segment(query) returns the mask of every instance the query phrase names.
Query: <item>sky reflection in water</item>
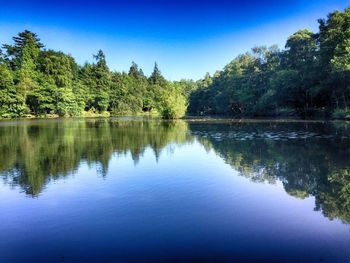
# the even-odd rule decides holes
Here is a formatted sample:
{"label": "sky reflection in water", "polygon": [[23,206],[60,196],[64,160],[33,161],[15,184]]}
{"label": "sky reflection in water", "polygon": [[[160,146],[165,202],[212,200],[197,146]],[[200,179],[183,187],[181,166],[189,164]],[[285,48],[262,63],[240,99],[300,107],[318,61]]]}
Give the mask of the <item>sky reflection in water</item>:
{"label": "sky reflection in water", "polygon": [[2,262],[96,262],[153,260],[218,261],[246,260],[328,262],[343,262],[350,259],[350,192],[349,127],[346,123],[296,122],[213,122],[189,121],[169,122],[117,119],[107,120],[23,121],[0,124],[0,181],[0,234],[0,251]]}

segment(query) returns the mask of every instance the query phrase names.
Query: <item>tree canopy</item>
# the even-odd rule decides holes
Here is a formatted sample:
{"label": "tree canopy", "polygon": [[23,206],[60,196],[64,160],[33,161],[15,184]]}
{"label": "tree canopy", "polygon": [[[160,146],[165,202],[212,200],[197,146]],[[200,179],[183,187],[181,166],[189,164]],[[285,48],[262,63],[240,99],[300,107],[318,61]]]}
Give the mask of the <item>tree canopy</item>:
{"label": "tree canopy", "polygon": [[187,106],[187,98],[184,92],[187,81],[180,84],[168,81],[163,77],[156,62],[152,75],[148,78],[134,61],[128,73],[113,72],[109,69],[104,52],[100,49],[93,57],[95,63],[87,63],[82,66],[78,65],[72,56],[64,53],[52,50],[46,50],[35,33],[26,30],[13,37],[14,45],[4,44],[0,53],[0,91],[2,95],[0,101],[0,117],[7,118],[25,117],[29,115],[40,116],[56,115],[61,116],[101,116],[136,114],[149,114],[160,115],[164,118],[172,119],[184,116]]}
{"label": "tree canopy", "polygon": [[251,52],[238,56],[221,70],[211,77],[207,75],[204,79],[197,82],[198,89],[191,94],[189,110],[192,114],[197,114],[201,115],[212,114],[240,116],[271,116],[282,115],[330,117],[349,117],[350,87],[350,10],[348,7],[344,12],[336,11],[329,14],[327,19],[319,19],[319,33],[314,33],[306,29],[299,30],[288,38],[284,50],[280,50],[276,47],[254,47]]}
{"label": "tree canopy", "polygon": [[128,72],[116,72],[109,69],[104,51],[100,50],[93,56],[95,62],[78,65],[73,57],[65,53],[47,49],[36,34],[26,30],[13,37],[13,44],[4,44],[0,50],[0,68],[1,82],[0,117],[5,118],[25,117],[29,115],[40,116],[101,116],[139,114],[160,115],[165,118],[179,118],[185,115],[223,115],[236,117],[247,116],[286,116],[350,118],[350,7],[342,12],[337,10],[329,14],[327,18],[319,20],[319,32],[314,33],[306,29],[299,30],[288,38],[284,49],[280,49],[276,46],[267,47],[261,46],[254,47],[251,51],[237,56],[221,70],[211,75],[207,73],[202,80],[195,81],[191,80],[171,81],[166,80],[156,62],[151,76],[146,76],[138,65],[133,61]]}

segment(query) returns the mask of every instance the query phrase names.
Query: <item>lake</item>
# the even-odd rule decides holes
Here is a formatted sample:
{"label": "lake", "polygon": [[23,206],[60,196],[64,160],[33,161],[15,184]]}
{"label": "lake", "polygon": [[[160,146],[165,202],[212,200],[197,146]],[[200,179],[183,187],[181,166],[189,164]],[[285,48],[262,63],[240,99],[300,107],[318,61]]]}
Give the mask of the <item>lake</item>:
{"label": "lake", "polygon": [[0,122],[0,262],[148,262],[350,262],[350,122],[263,121],[195,120],[171,122],[133,118],[97,119],[37,120]]}

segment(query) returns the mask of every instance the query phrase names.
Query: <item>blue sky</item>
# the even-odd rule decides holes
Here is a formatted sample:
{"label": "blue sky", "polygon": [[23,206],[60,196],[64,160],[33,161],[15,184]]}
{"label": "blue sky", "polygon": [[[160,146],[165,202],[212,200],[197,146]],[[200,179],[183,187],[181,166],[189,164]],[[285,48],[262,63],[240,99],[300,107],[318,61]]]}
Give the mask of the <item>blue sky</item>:
{"label": "blue sky", "polygon": [[174,1],[158,0],[132,1],[66,1],[62,0],[40,1],[0,0],[0,43],[11,43],[11,37],[26,28],[37,33],[46,47],[69,53],[75,57],[78,63],[92,62],[92,55],[100,48],[106,53],[108,64],[112,70],[126,71],[133,60],[149,75],[156,60],[164,76],[172,80],[187,78],[199,79],[207,72],[212,73],[222,68],[237,55],[244,52],[257,45],[268,45],[277,44],[282,48],[288,36],[299,29],[306,28],[316,32],[318,28],[317,19],[326,17],[327,13],[336,9],[342,10],[350,5],[350,0],[301,0],[279,1],[268,0],[262,1],[228,1],[218,0],[186,1],[182,0]]}

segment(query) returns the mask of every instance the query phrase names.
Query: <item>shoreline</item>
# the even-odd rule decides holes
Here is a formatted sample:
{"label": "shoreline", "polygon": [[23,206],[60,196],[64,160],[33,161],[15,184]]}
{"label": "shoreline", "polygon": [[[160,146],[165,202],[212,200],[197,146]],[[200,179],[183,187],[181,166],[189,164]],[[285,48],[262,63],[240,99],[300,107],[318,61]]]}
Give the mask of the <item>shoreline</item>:
{"label": "shoreline", "polygon": [[107,115],[99,114],[101,115],[87,116],[56,116],[52,115],[44,116],[35,116],[16,118],[0,118],[0,122],[24,121],[51,120],[68,120],[109,119],[142,120],[140,119],[147,120],[174,121],[178,121],[180,120],[190,122],[232,122],[236,123],[243,122],[334,122],[338,121],[345,122],[350,122],[350,118],[313,118],[289,117],[275,117],[271,116],[261,117],[242,117],[240,118],[236,117],[207,115],[209,116],[195,116],[191,115],[176,119],[163,119],[161,116],[136,114],[136,115]]}

